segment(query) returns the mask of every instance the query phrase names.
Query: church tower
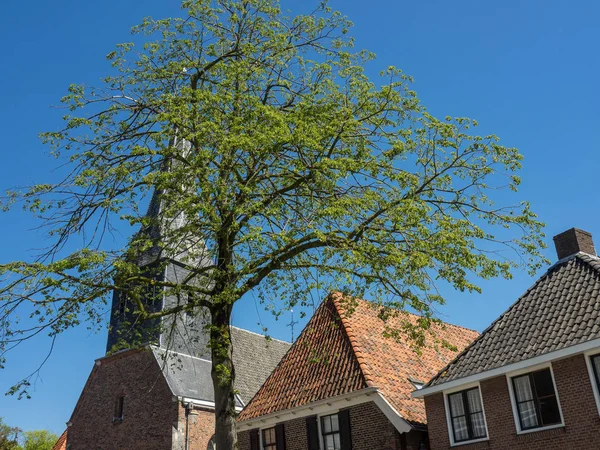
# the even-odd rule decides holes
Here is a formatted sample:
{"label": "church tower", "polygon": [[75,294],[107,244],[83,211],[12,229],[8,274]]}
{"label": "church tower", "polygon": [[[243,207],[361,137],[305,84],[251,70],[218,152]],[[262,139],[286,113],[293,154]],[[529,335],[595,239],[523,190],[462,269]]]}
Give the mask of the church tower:
{"label": "church tower", "polygon": [[[161,319],[141,321],[133,311],[133,306],[124,292],[116,290],[113,293],[109,331],[106,350],[107,353],[138,346],[142,344],[150,344],[182,354],[210,359],[210,353],[207,347],[208,337],[205,327],[208,319],[205,311],[183,312],[176,315],[170,315]],[[171,218],[164,197],[165,191],[157,190],[153,193],[146,215],[148,225],[137,233],[144,233],[144,239],[150,239],[153,244],[149,249],[137,253],[135,257],[143,275],[159,282],[171,282],[175,284],[194,283],[201,282],[190,277],[191,270],[212,263],[207,256],[201,239],[188,236],[186,232],[178,233],[187,222],[183,212]],[[141,295],[148,312],[156,312],[174,307],[188,301],[184,294],[166,294],[162,287],[148,285]],[[175,147],[185,158],[192,146],[188,141],[175,139]],[[161,170],[168,171],[177,163],[172,160],[164,162]],[[181,236],[177,244],[163,244],[173,240],[173,235]]]}

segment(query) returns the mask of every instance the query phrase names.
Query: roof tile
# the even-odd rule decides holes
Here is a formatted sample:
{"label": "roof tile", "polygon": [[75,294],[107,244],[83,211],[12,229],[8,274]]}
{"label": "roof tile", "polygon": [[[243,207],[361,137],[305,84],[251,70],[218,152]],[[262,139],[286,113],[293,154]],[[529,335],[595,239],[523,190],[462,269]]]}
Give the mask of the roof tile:
{"label": "roof tile", "polygon": [[[327,298],[315,313],[298,339],[242,413],[239,420],[247,420],[369,387],[376,387],[400,414],[408,421],[414,424],[422,424],[426,422],[423,400],[411,398],[411,393],[415,388],[411,381],[426,381],[453,358],[456,353],[429,339],[419,356],[407,341],[383,336],[386,326],[399,330],[407,320],[414,324],[419,317],[406,313],[400,313],[384,320],[381,315],[382,307],[363,300],[343,298],[340,293],[334,293]],[[433,325],[432,334],[439,340],[447,341],[462,349],[477,336],[477,332],[452,325]]]}
{"label": "roof tile", "polygon": [[598,324],[600,320],[600,258],[583,253],[579,253],[556,263],[504,313],[497,319],[468,347],[434,377],[429,381],[428,386],[434,386],[525,360],[594,339],[600,338],[600,328]]}

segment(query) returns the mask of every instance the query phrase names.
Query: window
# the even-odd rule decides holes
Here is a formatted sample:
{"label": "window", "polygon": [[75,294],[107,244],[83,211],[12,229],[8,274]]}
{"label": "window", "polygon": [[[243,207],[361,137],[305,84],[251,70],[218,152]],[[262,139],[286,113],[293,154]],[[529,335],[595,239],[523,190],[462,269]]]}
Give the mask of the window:
{"label": "window", "polygon": [[113,422],[119,422],[123,420],[124,418],[124,395],[120,395],[117,399],[115,403],[115,409],[114,413]]}
{"label": "window", "polygon": [[262,430],[262,450],[277,450],[276,439],[276,433],[275,426],[271,428],[265,429]]}
{"label": "window", "polygon": [[591,364],[594,376],[594,379],[599,392],[600,392],[600,354],[592,356],[591,355],[590,361],[591,359]]}
{"label": "window", "polygon": [[341,450],[341,440],[339,423],[339,419],[337,414],[330,415],[321,417],[321,432],[324,446],[324,450]]}
{"label": "window", "polygon": [[562,422],[560,411],[551,372],[549,368],[540,370],[511,378],[518,417],[521,430],[527,430],[554,425],[561,424]]}
{"label": "window", "polygon": [[461,442],[478,439],[482,439],[487,437],[486,427],[479,387],[473,388],[450,394],[447,396],[450,415],[450,419],[454,442]]}

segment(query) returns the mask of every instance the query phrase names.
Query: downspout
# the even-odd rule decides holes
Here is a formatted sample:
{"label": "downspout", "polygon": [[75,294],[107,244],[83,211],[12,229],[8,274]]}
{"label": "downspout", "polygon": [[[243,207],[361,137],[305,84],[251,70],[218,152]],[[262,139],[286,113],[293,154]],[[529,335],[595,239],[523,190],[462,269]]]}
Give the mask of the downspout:
{"label": "downspout", "polygon": [[191,410],[194,406],[190,403],[186,404],[188,405],[184,405],[185,407],[186,426],[185,431],[185,450],[189,450],[189,418]]}

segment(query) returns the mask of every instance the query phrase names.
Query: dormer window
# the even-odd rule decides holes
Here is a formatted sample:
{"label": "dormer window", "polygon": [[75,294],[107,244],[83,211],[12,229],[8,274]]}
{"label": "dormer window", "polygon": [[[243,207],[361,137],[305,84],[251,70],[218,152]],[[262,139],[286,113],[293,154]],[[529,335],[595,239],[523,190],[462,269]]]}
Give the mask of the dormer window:
{"label": "dormer window", "polygon": [[418,390],[422,389],[425,384],[423,381],[421,381],[413,379],[409,379],[409,380],[414,387]]}

